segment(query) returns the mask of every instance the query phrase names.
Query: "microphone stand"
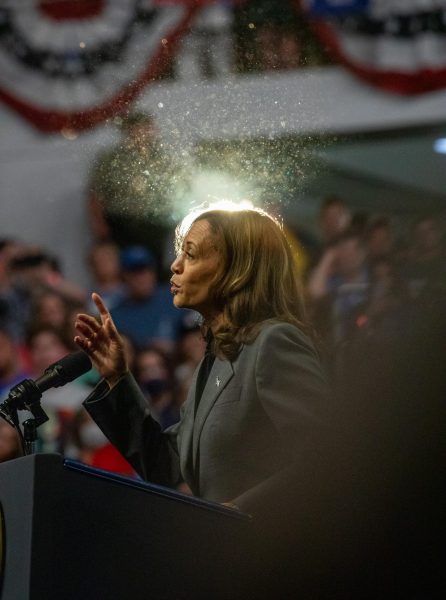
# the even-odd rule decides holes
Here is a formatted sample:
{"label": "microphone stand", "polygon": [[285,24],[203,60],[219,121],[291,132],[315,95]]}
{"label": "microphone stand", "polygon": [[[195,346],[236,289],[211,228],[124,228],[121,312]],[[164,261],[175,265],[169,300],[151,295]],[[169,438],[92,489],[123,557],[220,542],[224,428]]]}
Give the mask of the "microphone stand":
{"label": "microphone stand", "polygon": [[[10,390],[8,397],[0,406],[0,415],[11,425],[18,431],[21,443],[23,454],[27,455],[36,453],[37,428],[50,419],[41,407],[40,401],[42,393],[34,381],[29,379],[25,379]],[[27,419],[23,424],[24,431],[22,435],[17,412],[19,410],[25,410],[30,411],[34,418]]]}

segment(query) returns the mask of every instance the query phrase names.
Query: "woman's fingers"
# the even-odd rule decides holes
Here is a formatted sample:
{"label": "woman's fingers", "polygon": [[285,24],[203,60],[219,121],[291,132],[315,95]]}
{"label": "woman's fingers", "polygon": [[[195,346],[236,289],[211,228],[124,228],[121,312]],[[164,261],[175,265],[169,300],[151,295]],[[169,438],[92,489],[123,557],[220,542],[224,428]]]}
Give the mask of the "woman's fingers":
{"label": "woman's fingers", "polygon": [[100,338],[99,334],[100,330],[97,330],[88,323],[86,323],[78,319],[75,324],[76,331],[82,335],[86,339],[90,341],[90,342],[98,340]]}
{"label": "woman's fingers", "polygon": [[75,336],[74,338],[74,342],[82,349],[87,352],[88,352],[89,348],[88,342],[86,339],[79,336]]}
{"label": "woman's fingers", "polygon": [[106,307],[104,302],[99,294],[93,292],[92,297],[92,298],[98,310],[101,317],[102,323],[104,324],[107,317],[110,317],[110,313]]}
{"label": "woman's fingers", "polygon": [[92,341],[86,338],[79,336],[75,336],[74,340],[76,344],[92,358],[97,358],[100,354],[97,349],[94,345]]}
{"label": "woman's fingers", "polygon": [[89,326],[93,331],[97,332],[101,329],[102,325],[98,321],[96,317],[86,314],[82,313],[77,315],[77,321]]}
{"label": "woman's fingers", "polygon": [[76,329],[80,335],[75,337],[75,342],[79,344],[78,337],[81,341],[81,345],[83,349],[87,350],[90,355],[93,353],[100,353],[104,355],[108,353],[110,348],[110,344],[113,340],[113,338],[104,327],[100,328],[97,332],[90,328],[88,324],[77,321],[76,324]]}
{"label": "woman's fingers", "polygon": [[104,326],[107,334],[108,334],[109,338],[115,342],[120,342],[121,340],[119,334],[113,321],[111,317],[112,316],[110,316],[106,318]]}
{"label": "woman's fingers", "polygon": [[86,315],[78,315],[76,319],[75,327],[78,329],[82,329],[82,331],[91,331],[92,333],[96,333],[100,328],[95,325],[93,321],[91,321],[89,317]]}
{"label": "woman's fingers", "polygon": [[79,335],[75,336],[75,341],[99,366],[106,362],[115,362],[121,360],[121,355],[123,351],[122,340],[109,312],[106,307],[102,299],[98,294],[94,293],[92,297],[100,313],[101,321],[99,321],[94,316],[83,313],[77,315],[75,326],[76,330]]}

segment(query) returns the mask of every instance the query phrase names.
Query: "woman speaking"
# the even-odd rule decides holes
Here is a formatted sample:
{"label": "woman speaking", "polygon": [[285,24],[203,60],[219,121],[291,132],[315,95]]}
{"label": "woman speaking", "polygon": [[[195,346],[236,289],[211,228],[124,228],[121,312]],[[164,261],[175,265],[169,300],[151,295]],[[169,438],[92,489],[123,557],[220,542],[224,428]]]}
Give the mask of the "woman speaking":
{"label": "woman speaking", "polygon": [[195,495],[208,500],[233,505],[249,512],[264,495],[270,494],[281,480],[286,480],[286,472],[299,461],[305,447],[318,437],[326,419],[327,409],[326,386],[317,354],[306,331],[302,294],[292,253],[279,224],[265,212],[255,209],[237,211],[209,210],[198,215],[187,230],[179,228],[177,236],[178,254],[172,265],[171,290],[175,307],[195,309],[203,316],[203,333],[207,341],[207,351],[195,374],[178,423],[163,431],[151,415],[145,399],[127,367],[123,343],[103,302],[97,294],[92,294],[100,314],[100,321],[84,313],[77,317],[77,343],[89,355],[103,379],[85,402],[85,407],[107,436],[143,478],[152,482],[171,487],[184,480]]}

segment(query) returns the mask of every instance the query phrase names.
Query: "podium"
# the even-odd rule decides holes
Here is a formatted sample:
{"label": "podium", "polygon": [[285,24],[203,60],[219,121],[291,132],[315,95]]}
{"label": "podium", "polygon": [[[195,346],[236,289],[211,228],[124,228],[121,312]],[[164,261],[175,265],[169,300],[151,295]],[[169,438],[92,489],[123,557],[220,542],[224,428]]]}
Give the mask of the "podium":
{"label": "podium", "polygon": [[162,487],[96,469],[68,460],[57,454],[35,454],[0,464],[1,558],[0,600],[147,600],[151,598],[175,600],[200,598],[217,599],[243,597],[246,542],[251,528],[250,519],[248,515]]}

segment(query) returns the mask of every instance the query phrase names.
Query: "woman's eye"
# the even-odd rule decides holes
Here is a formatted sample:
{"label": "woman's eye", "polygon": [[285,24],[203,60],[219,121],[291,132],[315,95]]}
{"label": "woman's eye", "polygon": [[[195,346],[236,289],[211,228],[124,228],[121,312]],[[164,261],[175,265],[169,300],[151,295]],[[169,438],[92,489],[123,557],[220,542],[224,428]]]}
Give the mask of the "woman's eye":
{"label": "woman's eye", "polygon": [[194,259],[195,257],[195,255],[191,252],[190,251],[183,248],[180,253],[183,257],[186,257],[190,259]]}

